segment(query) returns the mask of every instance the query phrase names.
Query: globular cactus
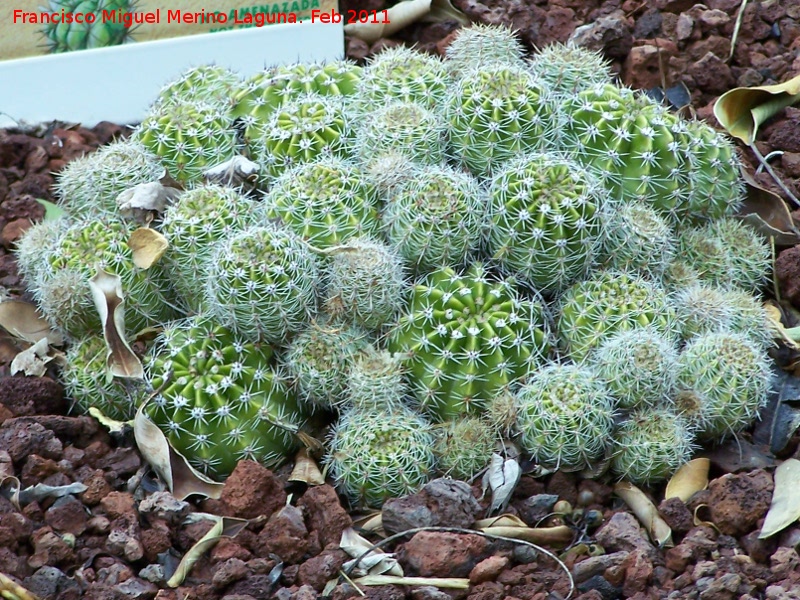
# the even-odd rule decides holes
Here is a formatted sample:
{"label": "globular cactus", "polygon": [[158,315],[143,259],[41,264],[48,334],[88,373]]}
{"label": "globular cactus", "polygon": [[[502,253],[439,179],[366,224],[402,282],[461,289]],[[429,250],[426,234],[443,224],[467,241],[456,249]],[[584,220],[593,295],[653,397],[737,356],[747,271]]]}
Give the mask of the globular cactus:
{"label": "globular cactus", "polygon": [[694,449],[694,432],[685,419],[672,411],[664,408],[646,408],[635,412],[619,425],[614,433],[611,469],[615,475],[636,485],[648,485],[661,482],[669,478],[676,470],[690,459]]}
{"label": "globular cactus", "polygon": [[244,133],[245,139],[251,139],[260,126],[265,125],[273,113],[280,107],[308,94],[316,94],[324,96],[354,96],[361,77],[362,68],[348,61],[332,61],[331,62],[299,63],[272,67],[255,74],[239,85],[234,94],[233,116],[240,119],[245,129]]}
{"label": "globular cactus", "polygon": [[434,457],[432,451],[434,440],[431,425],[422,417],[407,408],[394,411],[353,409],[343,414],[333,430],[328,442],[329,449],[324,461],[338,489],[354,505],[379,509],[385,500],[415,492],[430,480],[434,470]]}
{"label": "globular cactus", "polygon": [[660,278],[660,283],[669,294],[673,294],[678,291],[697,284],[701,283],[701,278],[700,274],[693,266],[691,261],[683,257],[678,249],[679,245],[676,239],[675,248],[675,254],[672,256]]}
{"label": "globular cactus", "polygon": [[485,194],[475,179],[469,175],[446,166],[421,166],[412,169],[399,184],[391,189],[382,218],[387,239],[407,262],[421,272],[430,271],[443,266],[458,266],[465,263],[478,249],[483,231]]}
{"label": "globular cactus", "polygon": [[353,164],[334,157],[328,157],[300,164],[282,174],[273,184],[263,203],[263,214],[268,219],[278,220],[314,247],[326,248],[340,244],[355,236],[373,236],[378,234],[380,225],[378,216],[379,200],[376,189]]}
{"label": "globular cactus", "polygon": [[118,421],[127,421],[134,417],[137,408],[133,383],[130,389],[123,380],[108,378],[107,373],[107,365],[106,360],[108,348],[103,336],[94,334],[75,341],[69,346],[61,376],[67,397],[72,400],[72,409],[80,414],[88,414],[90,407],[98,408],[105,416]]}
{"label": "globular cactus", "polygon": [[518,418],[518,408],[515,394],[507,389],[497,394],[489,401],[483,416],[493,429],[496,436],[507,439],[510,439],[516,432],[515,430]]}
{"label": "globular cactus", "polygon": [[25,282],[28,289],[32,294],[36,295],[41,281],[49,274],[49,256],[57,247],[59,239],[70,225],[70,221],[63,216],[56,219],[43,221],[35,223],[25,231],[21,238],[16,243],[15,252],[17,267]]}
{"label": "globular cactus", "polygon": [[468,481],[488,466],[497,441],[495,432],[490,424],[478,417],[467,417],[441,424],[436,430],[436,442],[433,449],[436,460],[438,470],[448,477]]}
{"label": "globular cactus", "polygon": [[237,152],[237,135],[233,127],[233,120],[227,109],[211,103],[199,102],[184,102],[164,106],[154,105],[133,134],[132,139],[141,143],[151,152],[159,157],[171,176],[181,183],[194,183],[200,181],[205,170],[231,159]]}
{"label": "globular cactus", "polygon": [[203,293],[198,293],[197,276],[206,269],[210,258],[217,246],[254,222],[255,203],[231,188],[215,185],[201,185],[181,194],[176,202],[168,206],[164,213],[160,229],[169,242],[163,261],[182,303],[194,312],[200,312],[203,304]]}
{"label": "globular cactus", "polygon": [[411,389],[422,410],[439,420],[482,411],[490,400],[509,385],[528,375],[544,362],[550,348],[549,330],[543,307],[539,300],[522,300],[511,281],[490,281],[481,264],[475,263],[462,276],[449,268],[438,270],[413,287],[409,307],[389,336],[388,350],[406,356],[404,361]]}
{"label": "globular cactus", "polygon": [[592,355],[591,364],[610,392],[618,401],[619,407],[625,410],[656,407],[670,402],[674,391],[678,353],[674,340],[651,328],[639,328],[620,332],[606,339]]}
{"label": "globular cactus", "polygon": [[365,331],[357,329],[347,324],[326,320],[312,322],[310,326],[295,336],[287,348],[283,359],[288,375],[293,379],[300,400],[311,411],[339,409],[347,402],[347,388],[349,373],[357,358],[370,347],[370,341]]}
{"label": "globular cactus", "polygon": [[405,405],[404,401],[407,394],[407,387],[404,380],[404,371],[400,357],[384,350],[367,347],[364,352],[358,354],[352,364],[346,377],[346,390],[345,395],[347,404],[361,410],[372,410],[396,412]]}
{"label": "globular cactus", "polygon": [[524,49],[515,31],[507,27],[476,23],[468,27],[460,29],[446,49],[447,66],[455,76],[459,76],[473,68],[494,64],[508,65],[522,68],[523,62]]}
{"label": "globular cactus", "polygon": [[193,317],[169,324],[158,338],[153,352],[146,361],[146,371],[149,384],[157,393],[145,409],[147,415],[164,433],[171,446],[186,458],[191,465],[212,478],[224,478],[235,468],[237,461],[246,459],[258,461],[271,468],[276,467],[299,446],[296,435],[306,420],[280,374],[271,367],[272,351],[266,344],[252,343],[205,317]]}
{"label": "globular cactus", "polygon": [[734,214],[744,200],[745,186],[740,174],[740,163],[735,146],[730,139],[704,122],[694,120],[684,122],[685,131],[678,138],[681,154],[685,162],[683,170],[687,172],[688,195],[684,212],[692,219],[717,219]]}
{"label": "globular cactus", "polygon": [[683,213],[687,186],[682,156],[679,151],[677,137],[683,128],[678,118],[654,101],[629,89],[607,84],[594,86],[577,94],[564,96],[560,104],[560,114],[563,119],[561,145],[564,150],[573,152],[576,158],[594,169],[609,188],[614,196],[623,200],[642,200],[664,215],[676,218]]}
{"label": "globular cactus", "polygon": [[[119,20],[115,21],[99,18],[104,11],[111,13],[130,13],[135,11],[135,0],[49,0],[47,8],[52,18],[46,22],[42,32],[51,53],[57,53],[119,45],[132,40],[131,28]],[[76,19],[68,20],[60,18],[62,14],[71,15],[77,13],[96,15],[92,23],[85,19],[81,23]]]}
{"label": "globular cactus", "polygon": [[282,105],[262,124],[256,126],[255,131],[248,143],[253,160],[259,165],[261,173],[268,178],[275,178],[294,166],[328,157],[349,157],[349,143],[353,131],[340,98],[310,94]]}
{"label": "globular cactus", "polygon": [[228,68],[212,64],[193,66],[181,73],[179,77],[165,85],[160,91],[155,103],[161,105],[200,101],[216,104],[225,109],[232,109],[234,102],[234,94],[240,83],[240,77]]}
{"label": "globular cactus", "polygon": [[609,61],[599,52],[570,43],[554,43],[546,46],[534,54],[529,61],[529,69],[550,91],[561,97],[580,92],[598,85],[612,84],[612,76]]}
{"label": "globular cactus", "polygon": [[540,291],[559,291],[586,273],[591,266],[600,247],[608,204],[607,192],[589,172],[571,159],[563,155],[539,153],[526,156],[513,162],[494,177],[490,188],[488,251],[504,271],[513,274]]}
{"label": "globular cactus", "polygon": [[282,343],[285,337],[303,329],[316,311],[316,296],[319,280],[317,258],[300,238],[289,230],[272,225],[247,228],[222,243],[211,257],[206,275],[206,304],[208,312],[222,324],[243,335],[276,344]]}
{"label": "globular cactus", "polygon": [[639,273],[657,281],[661,279],[674,259],[676,251],[675,236],[668,222],[649,206],[640,202],[633,201],[620,204],[613,208],[609,218],[604,241],[600,255],[600,263],[605,268]]}
{"label": "globular cactus", "polygon": [[768,279],[771,268],[772,251],[769,242],[751,227],[732,217],[716,219],[702,226],[686,228],[678,233],[678,248],[681,255],[698,273],[701,281],[722,287],[735,287],[751,293],[758,293]]}
{"label": "globular cactus", "polygon": [[572,364],[557,364],[553,363],[534,373],[516,394],[518,418],[516,429],[521,433],[517,439],[520,446],[540,465],[546,468],[569,470],[579,470],[590,467],[603,456],[610,438],[614,423],[615,401],[601,379],[588,367]]}
{"label": "globular cactus", "polygon": [[394,323],[405,301],[405,279],[402,259],[391,248],[376,240],[358,237],[352,238],[344,245],[331,249],[326,275],[326,298],[324,305],[325,311],[340,320],[348,320],[373,331]]}
{"label": "globular cactus", "polygon": [[118,219],[108,218],[97,218],[87,221],[78,221],[70,225],[59,238],[56,246],[48,257],[48,267],[39,280],[38,300],[43,313],[49,322],[75,337],[82,337],[85,333],[102,330],[98,313],[92,298],[89,282],[99,269],[120,277],[125,301],[126,325],[132,332],[174,318],[176,312],[170,300],[163,269],[157,264],[146,270],[135,266],[128,242],[133,226]]}
{"label": "globular cactus", "polygon": [[118,215],[117,196],[122,192],[139,184],[158,181],[165,175],[165,170],[159,158],[141,143],[134,140],[118,140],[99,148],[96,152],[75,159],[66,164],[56,177],[55,190],[62,206],[70,213],[81,218],[89,216]]}
{"label": "globular cactus", "polygon": [[358,88],[356,101],[363,112],[371,111],[376,106],[382,106],[391,101],[416,102],[432,110],[439,109],[447,91],[448,77],[446,64],[435,56],[400,46],[384,50],[373,57],[362,73],[362,78]]}
{"label": "globular cactus", "polygon": [[760,301],[745,291],[734,288],[728,289],[710,285],[696,284],[677,291],[672,298],[682,339],[687,341],[697,336],[724,331],[740,333],[745,335],[763,346],[767,346],[772,341],[768,315]]}
{"label": "globular cactus", "polygon": [[766,403],[771,381],[770,358],[760,344],[739,333],[718,332],[706,334],[692,339],[686,346],[679,357],[677,375],[678,392],[675,402],[676,406],[697,430],[698,439],[706,441],[718,441],[732,434],[737,433],[752,423],[759,411]]}
{"label": "globular cactus", "polygon": [[378,157],[393,152],[399,153],[420,164],[439,164],[444,160],[445,140],[446,132],[442,118],[435,112],[416,102],[404,102],[396,101],[381,107],[365,115],[356,132],[354,145],[359,159],[363,164],[369,164]]}
{"label": "globular cactus", "polygon": [[582,361],[598,346],[615,333],[650,326],[663,335],[674,338],[676,331],[675,315],[664,290],[656,284],[630,273],[610,271],[601,271],[588,279],[575,284],[567,290],[559,300],[559,316],[557,320],[557,332],[559,340],[567,354],[575,361]]}
{"label": "globular cactus", "polygon": [[450,151],[455,162],[475,175],[488,176],[518,155],[544,148],[554,137],[552,112],[546,101],[547,94],[531,74],[519,67],[492,64],[466,72],[453,86],[445,102],[445,114],[449,129],[448,138]]}

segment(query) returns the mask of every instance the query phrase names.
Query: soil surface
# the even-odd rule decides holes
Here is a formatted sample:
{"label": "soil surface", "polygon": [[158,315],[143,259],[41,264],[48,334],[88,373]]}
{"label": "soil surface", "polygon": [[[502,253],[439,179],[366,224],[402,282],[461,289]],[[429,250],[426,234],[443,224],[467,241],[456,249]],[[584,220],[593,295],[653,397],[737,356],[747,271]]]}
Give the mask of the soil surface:
{"label": "soil surface", "polygon": [[[153,479],[128,434],[111,435],[91,417],[71,415],[54,365],[43,378],[10,376],[10,363],[22,346],[0,330],[0,571],[42,600],[160,599],[179,600],[306,600],[320,597],[429,600],[564,599],[571,583],[559,564],[531,547],[451,530],[422,531],[389,544],[407,575],[469,578],[469,589],[457,590],[390,585],[356,588],[343,577],[333,589],[325,584],[338,576],[347,556],[338,546],[342,531],[354,522],[331,487],[288,483],[289,469],[272,472],[253,462],[242,462],[227,481],[220,500],[177,502]],[[647,490],[672,530],[673,547],[658,548],[608,483],[559,472],[539,479],[524,474],[507,509],[531,526],[567,524],[575,544],[562,558],[577,587],[572,597],[587,600],[670,598],[733,599],[800,599],[800,526],[796,523],[768,540],[757,539],[772,496],[774,467],[780,459],[800,455],[797,435],[770,451],[771,414],[737,441],[706,451],[712,462],[710,486],[687,501],[665,500],[663,486]],[[732,87],[780,83],[800,74],[800,0],[768,0],[746,3],[734,48],[731,43],[741,0],[710,0],[706,6],[683,0],[626,1],[568,0],[452,0],[473,22],[512,24],[528,48],[575,39],[604,53],[625,85],[647,90],[667,90],[671,103],[713,122],[714,99]],[[12,255],[16,239],[45,212],[35,198],[51,199],[54,176],[68,161],[128,132],[125,128],[106,122],[91,129],[54,123],[33,131],[0,131],[0,285],[14,298],[26,294]],[[437,479],[416,495],[389,503],[382,514],[386,529],[394,532],[424,526],[463,528],[485,515],[488,502],[478,486]],[[796,195],[800,187],[800,108],[787,108],[760,129],[758,146],[787,188]],[[348,38],[347,56],[361,62],[388,45],[411,44],[430,52],[443,54],[458,25],[454,22],[421,23],[371,45]],[[184,517],[195,511],[251,520],[236,537],[222,539],[199,559],[181,585],[174,589],[165,584],[182,555],[212,527],[210,520],[186,523]],[[789,326],[800,308],[800,246],[777,247],[776,285]],[[40,483],[56,487],[81,482],[86,491],[55,497],[9,499],[7,476],[17,476],[23,488]],[[383,10],[384,0],[343,0],[341,9]],[[798,362],[796,351],[776,350],[777,363],[789,369]],[[566,500],[578,512],[564,516],[549,516],[557,500]],[[760,173],[756,180],[790,201],[767,174]],[[741,152],[752,172],[758,160],[744,146]]]}

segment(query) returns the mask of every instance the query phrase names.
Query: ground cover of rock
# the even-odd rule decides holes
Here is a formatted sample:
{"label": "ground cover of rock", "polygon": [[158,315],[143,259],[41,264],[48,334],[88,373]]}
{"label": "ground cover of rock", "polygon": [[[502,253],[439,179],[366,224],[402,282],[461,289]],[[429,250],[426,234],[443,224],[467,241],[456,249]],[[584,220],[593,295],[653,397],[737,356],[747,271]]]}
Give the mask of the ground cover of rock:
{"label": "ground cover of rock", "polygon": [[[329,484],[310,488],[288,482],[289,468],[274,473],[254,463],[242,462],[229,479],[220,500],[177,502],[154,481],[129,436],[111,435],[90,417],[70,415],[53,365],[44,378],[10,376],[10,362],[20,349],[13,337],[0,331],[0,477],[17,476],[24,487],[42,483],[56,487],[81,481],[87,488],[80,494],[23,501],[18,509],[9,499],[0,496],[0,569],[42,599],[309,599],[319,597],[348,557],[337,547],[342,533],[353,521]],[[533,527],[560,501],[603,513],[602,525],[592,529],[579,517],[571,521],[576,536],[586,534],[587,549],[564,557],[578,588],[573,596],[581,599],[644,598],[800,598],[800,526],[796,523],[767,541],[757,537],[772,498],[775,460],[761,434],[748,432],[737,441],[709,451],[712,461],[710,486],[685,503],[674,498],[663,502],[663,485],[649,491],[673,532],[674,547],[658,549],[606,480],[593,481],[560,472],[540,479],[524,475],[507,509]],[[706,6],[683,1],[628,2],[568,0],[545,2],[454,0],[453,4],[478,23],[511,23],[529,47],[567,41],[573,34],[611,59],[623,82],[643,90],[685,84],[691,108],[713,123],[713,100],[732,87],[776,83],[800,74],[800,1],[776,0],[747,4],[731,59],[731,41],[739,0],[711,0]],[[431,531],[402,538],[391,546],[408,575],[470,578],[470,589],[461,591],[385,586],[363,588],[369,599],[564,599],[570,582],[556,563],[522,545],[493,541],[475,534]],[[53,175],[69,161],[128,131],[108,122],[91,129],[55,123],[35,131],[0,131],[0,285],[16,297],[25,292],[13,259],[13,245],[31,221],[41,219],[44,209],[34,199],[52,199]],[[390,503],[383,512],[387,528],[398,530],[425,525],[465,527],[484,515],[489,501],[480,497],[480,487],[438,480],[415,496]],[[779,177],[794,194],[800,187],[800,109],[788,108],[761,129],[758,146],[763,154],[783,152],[771,161]],[[164,582],[183,554],[212,527],[209,520],[186,525],[183,518],[192,511],[250,519],[250,524],[233,539],[223,539],[200,559],[181,586],[171,590]],[[414,43],[428,51],[442,54],[457,23],[418,24],[371,45],[348,38],[347,55],[358,61],[389,45]],[[800,303],[800,246],[777,249],[776,278],[788,312]],[[382,0],[343,1],[341,9],[383,10]],[[361,596],[344,578],[330,594],[336,600]],[[776,458],[800,456],[798,436],[792,437]],[[774,353],[782,366],[796,363],[796,353],[782,348]],[[778,189],[764,172],[756,177],[767,188]],[[753,166],[756,160],[743,148],[744,159]]]}

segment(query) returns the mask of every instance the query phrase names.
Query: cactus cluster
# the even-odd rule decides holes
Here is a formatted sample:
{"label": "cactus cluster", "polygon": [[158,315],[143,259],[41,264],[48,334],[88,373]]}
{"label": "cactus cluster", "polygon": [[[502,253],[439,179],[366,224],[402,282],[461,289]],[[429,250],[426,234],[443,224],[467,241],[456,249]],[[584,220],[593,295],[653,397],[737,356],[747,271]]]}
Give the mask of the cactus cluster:
{"label": "cactus cluster", "polygon": [[[511,441],[543,469],[608,469],[609,476],[649,485],[665,480],[701,443],[713,443],[744,430],[756,417],[770,388],[767,318],[759,297],[769,275],[772,252],[767,240],[732,215],[743,197],[736,154],[729,140],[703,123],[686,120],[641,94],[614,84],[602,56],[573,46],[555,45],[526,58],[513,32],[482,26],[462,30],[442,60],[404,47],[383,51],[362,68],[345,62],[274,67],[245,80],[217,66],[197,66],[166,87],[130,141],[116,143],[67,167],[56,183],[67,218],[32,227],[18,245],[19,267],[47,319],[67,333],[71,343],[64,375],[76,412],[95,406],[108,415],[127,419],[134,406],[120,382],[106,379],[100,324],[86,284],[98,267],[121,276],[128,332],[155,326],[161,333],[145,356],[145,412],[192,465],[221,480],[246,456],[274,467],[311,436],[323,440],[326,471],[353,506],[378,507],[387,498],[414,491],[436,472],[471,480],[488,464],[492,451]],[[137,224],[123,219],[115,198],[134,185],[161,181],[165,171],[185,188],[171,188],[169,206],[148,211],[147,225],[166,240],[166,252],[153,265],[139,266],[128,243]],[[214,166],[238,175],[227,182],[206,184],[204,172]]]}

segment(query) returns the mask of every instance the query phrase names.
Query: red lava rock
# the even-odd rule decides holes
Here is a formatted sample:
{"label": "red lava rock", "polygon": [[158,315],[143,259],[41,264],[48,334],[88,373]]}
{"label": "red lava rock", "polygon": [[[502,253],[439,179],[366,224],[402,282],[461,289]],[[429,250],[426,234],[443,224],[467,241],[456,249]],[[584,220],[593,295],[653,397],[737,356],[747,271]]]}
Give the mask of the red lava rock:
{"label": "red lava rock", "polygon": [[716,541],[717,535],[715,531],[708,527],[702,526],[690,530],[681,542],[673,548],[667,549],[665,557],[666,567],[677,573],[682,573],[688,564],[693,563],[710,555],[717,547]]}
{"label": "red lava rock", "polygon": [[86,505],[91,506],[99,504],[108,494],[112,492],[112,488],[106,480],[102,470],[97,469],[89,472],[79,480],[88,488],[80,494],[80,498]]}
{"label": "red lava rock", "polygon": [[709,487],[710,494],[709,503],[709,508],[711,519],[722,533],[729,535],[744,535],[754,527],[759,519],[765,515],[770,506],[772,491],[774,486],[772,478],[766,471],[758,470],[746,473],[736,474],[727,474],[710,482]]}
{"label": "red lava rock", "polygon": [[287,505],[271,516],[259,534],[256,547],[259,555],[264,556],[275,554],[288,564],[299,563],[306,554],[309,548],[308,531],[305,525],[302,510],[292,505]]}
{"label": "red lava rock", "polygon": [[369,56],[369,45],[361,39],[347,36],[346,39],[346,53],[348,57],[355,61],[362,62],[366,60],[367,56]]}
{"label": "red lava rock", "polygon": [[668,63],[670,58],[678,53],[678,49],[675,43],[670,40],[660,38],[655,40],[649,40],[631,49],[624,63],[621,76],[624,83],[629,86],[640,89],[651,89],[662,85],[663,66]]}
{"label": "red lava rock", "polygon": [[617,512],[595,534],[596,541],[608,552],[642,550],[652,561],[659,553],[649,540],[646,533],[633,515],[625,512]]}
{"label": "red lava rock", "polygon": [[234,582],[244,578],[249,574],[249,570],[245,562],[236,558],[231,558],[215,567],[214,573],[212,579],[212,585],[219,590],[223,589]]}
{"label": "red lava rock", "polygon": [[66,407],[63,389],[61,385],[49,377],[12,377],[0,377],[0,402],[10,410],[16,416],[28,416],[36,414],[62,414]]}
{"label": "red lava rock", "polygon": [[465,482],[444,478],[440,478],[427,483],[419,492],[395,499],[387,500],[382,507],[382,523],[385,530],[390,533],[394,533],[420,527],[439,526],[469,528],[482,508],[473,495],[471,487]]}
{"label": "red lava rock", "polygon": [[0,232],[0,243],[7,248],[11,249],[14,245],[30,227],[32,222],[26,218],[20,218],[8,222],[5,224]]}
{"label": "red lava rock", "polygon": [[782,296],[794,304],[800,306],[800,246],[795,246],[780,252],[775,262],[775,274],[779,284]]}
{"label": "red lava rock", "polygon": [[424,531],[416,534],[409,541],[402,545],[398,553],[399,559],[403,564],[408,566],[409,571],[422,577],[467,577],[476,564],[489,554],[490,544],[487,539],[477,535],[469,534],[459,534],[444,532],[430,532]]}
{"label": "red lava rock", "polygon": [[469,580],[471,584],[475,585],[496,579],[499,575],[508,565],[510,561],[508,557],[495,555],[482,560],[469,572]]}
{"label": "red lava rock", "polygon": [[141,530],[140,537],[145,559],[151,563],[155,563],[158,559],[158,554],[162,553],[168,550],[172,545],[171,539],[168,528],[153,527]]}
{"label": "red lava rock", "polygon": [[135,505],[135,501],[132,495],[126,492],[122,492],[112,491],[100,501],[100,506],[108,516],[112,520],[123,516],[136,515]]}
{"label": "red lava rock", "polygon": [[632,597],[635,593],[644,591],[653,572],[653,565],[647,554],[647,551],[640,549],[635,549],[626,557],[621,566],[625,571],[625,575],[623,587],[623,594],[627,597]]}
{"label": "red lava rock", "polygon": [[786,174],[792,177],[800,177],[800,152],[785,152],[780,156],[781,166],[784,170]]}
{"label": "red lava rock", "polygon": [[222,538],[213,547],[209,555],[212,562],[216,563],[225,561],[234,558],[247,562],[253,560],[253,553],[241,544],[236,539]]}
{"label": "red lava rock", "polygon": [[51,566],[57,566],[70,564],[74,562],[74,556],[72,548],[58,535],[50,527],[46,526],[35,530],[30,537],[34,552],[28,559],[28,565],[33,568],[36,569],[46,565]]}
{"label": "red lava rock", "polygon": [[18,544],[24,543],[34,530],[34,526],[33,522],[22,514],[17,512],[10,512],[8,513],[0,514],[0,547],[17,548]]}
{"label": "red lava rock", "polygon": [[662,500],[658,507],[658,512],[676,535],[682,535],[688,532],[693,526],[693,516],[683,501],[676,497]]}
{"label": "red lava rock", "polygon": [[133,448],[122,448],[117,448],[106,454],[94,463],[96,467],[112,473],[117,477],[127,477],[133,475],[141,467],[141,458],[137,451]]}
{"label": "red lava rock", "polygon": [[21,483],[25,486],[31,486],[41,482],[48,477],[60,471],[57,462],[51,459],[46,459],[35,454],[31,454],[27,458],[22,468],[20,475]]}
{"label": "red lava rock", "polygon": [[41,424],[34,422],[29,422],[16,418],[4,422],[0,427],[0,448],[7,450],[13,462],[17,463],[23,460],[29,455],[35,452],[45,458],[60,458],[63,448],[62,443],[57,439],[52,431],[44,428]]}
{"label": "red lava rock", "polygon": [[344,551],[337,548],[323,551],[320,555],[313,557],[309,559],[299,566],[297,577],[298,582],[302,585],[308,585],[318,591],[322,591],[328,580],[336,576],[341,567],[349,558]]}
{"label": "red lava rock", "polygon": [[712,52],[709,52],[689,68],[689,74],[693,77],[696,84],[702,87],[710,93],[719,94],[723,93],[735,85],[735,80],[731,73],[730,67],[720,58]]}
{"label": "red lava rock", "polygon": [[796,135],[800,127],[800,109],[789,107],[785,111],[785,118],[778,121],[771,127],[768,142],[772,147],[781,149],[785,152],[800,152],[800,136]]}
{"label": "red lava rock", "polygon": [[65,532],[70,533],[76,536],[80,536],[87,528],[88,515],[82,503],[76,498],[72,496],[66,496],[57,499],[54,503],[45,513],[45,522],[57,532]]}
{"label": "red lava rock", "polygon": [[141,533],[137,515],[135,514],[126,514],[115,519],[111,523],[106,546],[107,550],[112,554],[133,562],[137,561],[144,556],[144,549],[140,537]]}
{"label": "red lava rock", "polygon": [[260,515],[270,515],[286,503],[286,495],[282,483],[271,471],[255,461],[245,460],[239,462],[234,470],[225,482],[220,499],[230,510],[230,515],[241,518],[254,518]]}
{"label": "red lava rock", "polygon": [[779,547],[773,554],[770,559],[770,569],[776,580],[787,578],[791,575],[800,573],[800,557],[794,548]]}
{"label": "red lava rock", "polygon": [[628,556],[629,552],[623,551],[619,551],[608,554],[588,557],[576,563],[572,569],[572,573],[576,583],[580,583],[589,579],[595,576],[601,575],[608,569],[622,564]]}
{"label": "red lava rock", "polygon": [[309,488],[298,501],[297,506],[304,510],[308,531],[317,533],[319,537],[319,542],[323,548],[333,543],[338,546],[343,531],[352,525],[352,520],[348,514],[342,507],[333,487],[326,484]]}
{"label": "red lava rock", "polygon": [[138,509],[140,515],[151,517],[164,521],[170,524],[174,525],[182,521],[185,516],[190,512],[191,506],[186,502],[178,500],[167,491],[157,491],[143,499],[139,504]]}
{"label": "red lava rock", "polygon": [[622,59],[626,57],[630,51],[633,43],[632,24],[621,9],[615,11],[576,28],[569,40],[580,46],[601,52],[610,58]]}
{"label": "red lava rock", "polygon": [[775,550],[778,544],[775,536],[765,539],[759,539],[760,530],[755,530],[741,537],[739,541],[742,547],[752,559],[756,562],[765,564],[769,563],[770,557]]}
{"label": "red lava rock", "polygon": [[467,600],[503,600],[505,597],[505,590],[503,585],[495,582],[484,582],[471,589],[471,593],[467,596]]}

